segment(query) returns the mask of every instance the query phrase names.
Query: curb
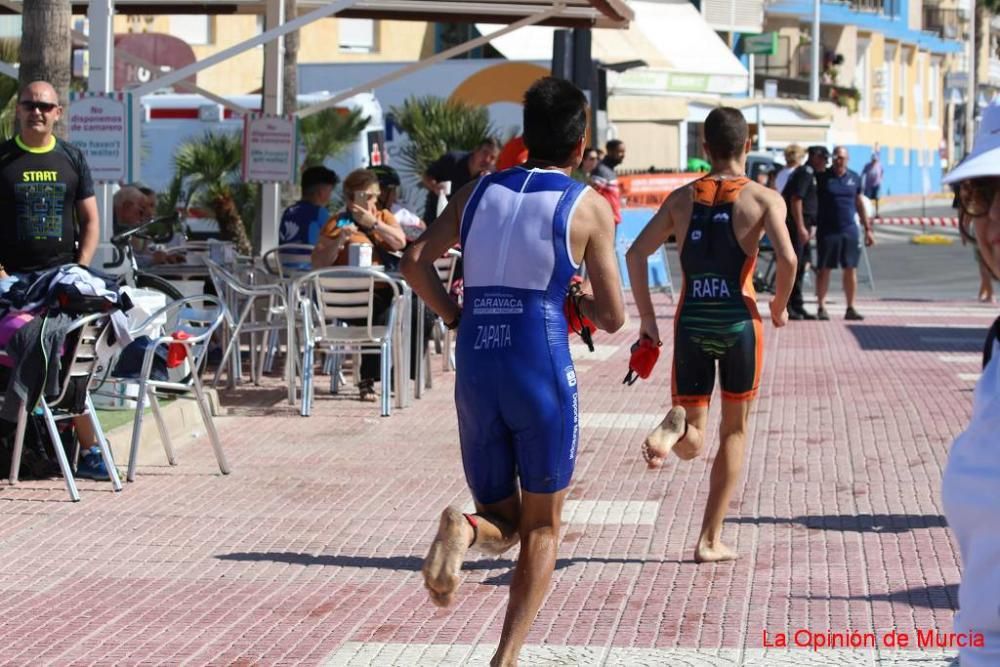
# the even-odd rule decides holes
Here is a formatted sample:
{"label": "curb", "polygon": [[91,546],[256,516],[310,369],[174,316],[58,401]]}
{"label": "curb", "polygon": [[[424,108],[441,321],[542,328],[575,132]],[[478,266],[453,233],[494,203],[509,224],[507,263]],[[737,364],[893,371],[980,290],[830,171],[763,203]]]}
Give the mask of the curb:
{"label": "curb", "polygon": [[873,224],[897,225],[954,227],[958,228],[959,219],[956,217],[924,217],[919,216],[915,217],[874,217]]}
{"label": "curb", "polygon": [[[205,435],[205,429],[197,403],[193,398],[178,398],[168,403],[161,401],[161,412],[175,452],[178,453],[193,441]],[[155,420],[152,412],[147,412],[143,420],[142,434],[139,441],[138,465],[168,465]],[[133,429],[133,421],[126,423],[105,433],[117,465],[121,467],[127,464]],[[205,390],[209,400],[213,416],[217,417],[225,413],[221,410],[217,390],[206,386]]]}

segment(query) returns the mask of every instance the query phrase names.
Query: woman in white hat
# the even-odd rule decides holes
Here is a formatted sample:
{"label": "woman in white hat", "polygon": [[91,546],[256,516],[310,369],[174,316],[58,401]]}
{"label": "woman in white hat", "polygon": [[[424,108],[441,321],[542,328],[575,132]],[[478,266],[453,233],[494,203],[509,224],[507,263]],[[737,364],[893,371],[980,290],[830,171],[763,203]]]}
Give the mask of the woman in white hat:
{"label": "woman in white hat", "polygon": [[[1000,324],[999,317],[991,327],[984,354],[984,371],[976,386],[972,417],[969,426],[953,443],[942,483],[942,496],[946,517],[960,548],[963,569],[954,631],[970,637],[972,646],[960,650],[960,664],[964,667],[993,667],[1000,664],[1000,437],[1000,344],[997,340]],[[984,112],[980,129],[971,155],[944,179],[945,183],[958,183],[964,234],[973,233],[985,264],[996,275],[1000,275],[1000,103],[994,102]]]}

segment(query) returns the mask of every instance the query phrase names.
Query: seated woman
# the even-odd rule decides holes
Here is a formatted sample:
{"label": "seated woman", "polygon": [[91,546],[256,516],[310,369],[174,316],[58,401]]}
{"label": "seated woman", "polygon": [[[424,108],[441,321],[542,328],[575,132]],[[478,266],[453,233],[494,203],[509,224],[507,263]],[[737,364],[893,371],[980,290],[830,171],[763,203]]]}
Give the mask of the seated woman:
{"label": "seated woman", "polygon": [[[359,169],[350,173],[343,182],[345,209],[328,221],[322,229],[311,257],[313,269],[348,265],[349,246],[353,244],[370,244],[372,248],[372,264],[392,269],[391,262],[397,258],[390,253],[402,250],[406,243],[405,235],[393,215],[387,210],[379,210],[377,203],[380,193],[377,175],[365,169]],[[379,376],[380,360],[377,354],[362,355],[359,386],[359,393],[362,400],[375,400],[374,385]],[[373,324],[385,324],[388,310],[391,304],[391,289],[376,291],[374,302]],[[364,324],[364,321],[348,321],[348,324]]]}

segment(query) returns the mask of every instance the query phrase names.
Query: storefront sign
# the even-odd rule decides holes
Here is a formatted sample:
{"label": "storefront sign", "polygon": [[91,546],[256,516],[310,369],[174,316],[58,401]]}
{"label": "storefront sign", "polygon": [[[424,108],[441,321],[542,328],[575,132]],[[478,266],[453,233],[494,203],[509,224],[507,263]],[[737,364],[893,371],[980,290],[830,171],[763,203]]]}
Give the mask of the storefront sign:
{"label": "storefront sign", "polygon": [[773,56],[777,53],[777,32],[769,32],[758,35],[744,35],[742,38],[742,52],[746,54]]}
{"label": "storefront sign", "polygon": [[131,94],[118,92],[100,93],[74,93],[71,96],[67,113],[68,139],[83,151],[94,182],[102,183],[127,182],[132,180],[131,170],[133,145],[131,129],[133,125]]}

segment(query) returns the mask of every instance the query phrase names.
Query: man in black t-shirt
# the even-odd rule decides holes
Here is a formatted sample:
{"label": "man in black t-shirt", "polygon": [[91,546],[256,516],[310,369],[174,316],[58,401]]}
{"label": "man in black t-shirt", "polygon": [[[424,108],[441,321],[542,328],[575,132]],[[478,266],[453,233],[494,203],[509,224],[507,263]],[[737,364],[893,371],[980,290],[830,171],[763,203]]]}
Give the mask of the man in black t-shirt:
{"label": "man in black t-shirt", "polygon": [[82,152],[74,146],[55,137],[51,130],[63,112],[54,88],[46,82],[32,82],[20,94],[16,112],[21,133],[0,146],[0,209],[9,213],[0,224],[0,263],[6,272],[23,272],[44,269],[76,261],[87,266],[92,259],[98,243],[99,227],[97,208],[91,175]]}
{"label": "man in black t-shirt", "polygon": [[[16,111],[20,133],[0,146],[0,209],[5,215],[0,221],[0,279],[9,273],[42,270],[73,262],[87,266],[92,260],[99,240],[99,218],[91,175],[83,153],[76,147],[53,136],[53,128],[63,111],[55,90],[48,82],[35,81],[20,90]],[[81,448],[81,456],[76,475],[96,479],[109,479],[89,417],[74,419]]]}
{"label": "man in black t-shirt", "polygon": [[450,193],[456,193],[466,184],[482,175],[493,171],[500,149],[498,142],[491,138],[485,138],[473,152],[452,151],[447,153],[431,164],[423,175],[422,180],[423,184],[428,191],[423,219],[429,225],[437,218],[438,198],[444,191],[446,182],[450,182]]}
{"label": "man in black t-shirt", "polygon": [[801,287],[805,264],[808,262],[810,234],[815,227],[818,210],[817,187],[817,175],[826,171],[829,151],[823,146],[813,146],[808,149],[807,162],[792,172],[782,192],[788,211],[787,224],[790,237],[796,250],[798,265],[795,281],[788,305],[789,320],[814,320],[817,316],[805,310]]}

